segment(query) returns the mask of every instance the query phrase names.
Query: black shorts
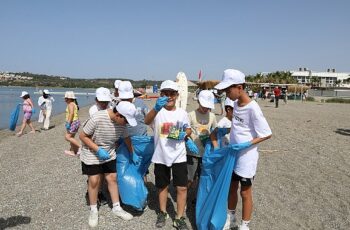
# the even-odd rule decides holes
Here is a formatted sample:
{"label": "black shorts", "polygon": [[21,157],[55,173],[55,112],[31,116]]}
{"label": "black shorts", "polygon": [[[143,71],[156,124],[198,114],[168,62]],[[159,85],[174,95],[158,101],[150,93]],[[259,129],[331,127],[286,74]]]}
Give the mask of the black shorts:
{"label": "black shorts", "polygon": [[164,188],[170,184],[170,181],[171,177],[170,173],[172,170],[173,184],[174,186],[185,187],[187,186],[187,162],[183,162],[179,163],[176,163],[169,167],[165,165],[155,163],[154,168],[155,179],[155,183],[157,188]]}
{"label": "black shorts", "polygon": [[234,172],[233,171],[231,180],[234,181],[239,181],[242,187],[243,186],[252,186],[252,181],[254,180],[254,176],[253,178],[244,178],[238,175]]}
{"label": "black shorts", "polygon": [[108,173],[116,173],[116,160],[112,160],[103,164],[87,165],[83,162],[82,163],[82,174],[85,175],[89,175],[89,176],[101,174]]}

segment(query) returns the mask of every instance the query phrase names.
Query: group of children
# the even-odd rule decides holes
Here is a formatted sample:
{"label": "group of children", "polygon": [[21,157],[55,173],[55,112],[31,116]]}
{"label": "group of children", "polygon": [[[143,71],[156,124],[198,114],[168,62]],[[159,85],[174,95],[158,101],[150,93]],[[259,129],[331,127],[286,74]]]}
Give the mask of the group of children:
{"label": "group of children", "polygon": [[[133,151],[130,136],[135,135],[147,135],[147,124],[152,128],[154,137],[154,153],[151,160],[154,165],[155,185],[158,189],[159,211],[155,224],[158,229],[164,227],[169,216],[166,209],[169,185],[172,178],[177,194],[176,201],[177,205],[176,216],[173,222],[173,226],[178,229],[188,229],[184,215],[186,205],[188,190],[192,189],[195,193],[201,168],[201,161],[204,151],[204,145],[210,140],[215,150],[225,146],[237,152],[235,168],[232,174],[228,204],[227,220],[224,229],[230,229],[238,226],[240,230],[248,230],[253,207],[252,192],[252,185],[256,171],[258,159],[257,144],[271,137],[271,130],[256,101],[252,100],[245,91],[245,75],[238,70],[230,69],[224,71],[222,81],[214,88],[225,92],[227,97],[224,104],[226,116],[217,122],[215,114],[210,111],[214,108],[214,94],[208,90],[202,90],[198,96],[199,105],[197,109],[188,113],[184,109],[176,107],[176,101],[179,96],[179,89],[176,82],[169,80],[162,82],[160,89],[160,96],[150,111],[142,100],[134,97],[131,83],[127,81],[116,81],[114,95],[110,95],[109,89],[103,88],[96,89],[96,104],[89,110],[90,118],[85,122],[79,135],[82,145],[74,138],[80,124],[77,114],[78,108],[74,102],[75,97],[73,92],[66,92],[65,99],[67,103],[66,116],[66,140],[71,143],[70,153],[76,155],[79,149],[83,175],[88,175],[88,192],[90,207],[89,226],[94,227],[98,225],[97,199],[101,181],[106,180],[113,205],[112,212],[117,216],[128,221],[134,217],[120,207],[118,188],[116,177],[116,150],[118,146],[118,139],[123,138],[129,150],[133,164],[139,163],[138,156]],[[238,198],[238,192],[239,186],[242,199],[242,221],[239,227],[235,215]],[[217,132],[223,133],[220,140],[215,139]]]}

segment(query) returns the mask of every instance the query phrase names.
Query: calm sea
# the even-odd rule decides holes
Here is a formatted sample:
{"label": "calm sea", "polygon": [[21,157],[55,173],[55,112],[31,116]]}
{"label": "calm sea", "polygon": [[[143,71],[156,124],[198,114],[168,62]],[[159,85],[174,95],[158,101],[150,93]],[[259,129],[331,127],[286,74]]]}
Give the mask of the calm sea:
{"label": "calm sea", "polygon": [[[23,87],[0,87],[0,129],[8,129],[9,125],[10,115],[15,108],[18,103],[22,103],[24,101],[20,97],[22,91],[26,91],[29,93],[34,105],[36,112],[32,117],[32,121],[38,121],[39,109],[37,102],[41,94],[36,94],[33,92],[38,92],[39,90],[43,90],[43,88]],[[55,100],[53,104],[53,115],[59,114],[65,112],[66,106],[64,99],[64,92],[70,90],[75,92],[80,107],[90,105],[94,103],[95,95],[95,89],[82,89],[76,88],[72,89],[64,88],[46,88],[51,92],[56,92],[59,94],[52,94]],[[23,111],[21,110],[17,125],[21,125],[23,116]]]}

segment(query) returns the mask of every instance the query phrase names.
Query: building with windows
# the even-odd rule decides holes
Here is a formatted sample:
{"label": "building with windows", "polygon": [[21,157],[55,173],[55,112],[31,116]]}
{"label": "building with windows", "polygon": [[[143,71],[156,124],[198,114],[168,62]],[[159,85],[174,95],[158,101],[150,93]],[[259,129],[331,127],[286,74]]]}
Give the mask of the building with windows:
{"label": "building with windows", "polygon": [[313,84],[322,87],[333,87],[337,84],[342,87],[350,87],[350,73],[340,73],[336,72],[336,69],[329,69],[328,68],[326,72],[317,72],[310,70],[306,68],[299,68],[299,70],[297,71],[289,71],[291,72],[293,77],[301,84],[306,84],[310,85]]}

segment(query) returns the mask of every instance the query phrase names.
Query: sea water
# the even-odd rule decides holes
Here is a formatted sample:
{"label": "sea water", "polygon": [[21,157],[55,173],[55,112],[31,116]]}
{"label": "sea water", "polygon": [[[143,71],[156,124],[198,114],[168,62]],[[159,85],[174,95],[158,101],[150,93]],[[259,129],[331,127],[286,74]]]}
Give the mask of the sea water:
{"label": "sea water", "polygon": [[[36,113],[32,117],[31,121],[37,121],[40,110],[38,104],[38,98],[43,94],[38,94],[39,90],[43,90],[44,88],[40,88],[30,87],[0,87],[0,129],[9,129],[10,113],[15,109],[18,103],[23,103],[23,99],[20,97],[22,91],[26,91],[30,94],[30,98],[32,99]],[[76,88],[72,89],[66,88],[45,88],[49,90],[49,91],[58,94],[51,94],[54,99],[53,106],[52,115],[56,115],[65,112],[66,106],[64,99],[64,95],[65,91],[74,91],[76,94],[77,100],[80,107],[88,106],[93,104],[95,99],[95,89],[84,89]],[[23,115],[22,106],[21,110],[17,125],[19,125],[22,123]]]}

